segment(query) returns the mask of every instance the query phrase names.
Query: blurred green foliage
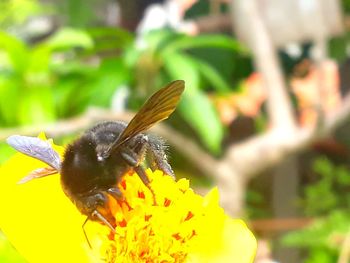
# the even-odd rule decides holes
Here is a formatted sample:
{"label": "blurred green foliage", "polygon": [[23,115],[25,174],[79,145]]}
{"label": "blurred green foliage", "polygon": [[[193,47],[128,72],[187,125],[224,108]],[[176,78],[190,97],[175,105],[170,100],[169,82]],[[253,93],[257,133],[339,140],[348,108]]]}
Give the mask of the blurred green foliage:
{"label": "blurred green foliage", "polygon": [[129,67],[129,72],[134,72],[133,87],[132,97],[134,101],[138,101],[141,95],[147,93],[151,93],[163,83],[176,79],[183,79],[186,83],[186,90],[178,107],[178,111],[182,118],[192,127],[206,147],[214,153],[219,153],[221,148],[221,142],[224,134],[222,125],[214,108],[212,103],[206,93],[209,87],[217,94],[219,93],[224,94],[233,90],[231,82],[220,73],[217,69],[210,61],[206,61],[193,53],[194,50],[209,48],[214,49],[213,52],[220,52],[220,50],[230,50],[232,56],[236,53],[247,53],[233,38],[221,35],[203,35],[192,37],[165,30],[151,32],[135,46],[127,50],[126,55],[126,63]]}
{"label": "blurred green foliage", "polygon": [[269,211],[267,202],[268,202],[267,198],[261,192],[251,189],[247,189],[247,191],[245,197],[245,201],[246,205],[245,210],[245,217],[249,219],[254,219],[268,218],[272,216],[270,211]]}
{"label": "blurred green foliage", "polygon": [[305,262],[322,262],[327,263],[336,262],[345,237],[350,232],[350,172],[348,168],[341,165],[337,166],[325,158],[320,158],[315,160],[313,168],[318,176],[317,181],[304,189],[304,197],[300,203],[306,216],[315,218],[315,221],[309,226],[304,229],[293,232],[287,235],[284,239],[284,244],[291,246],[295,246],[305,248],[308,255]]}
{"label": "blurred green foliage", "polygon": [[27,20],[31,16],[38,14],[42,11],[42,7],[37,0],[0,0],[0,28],[6,28],[11,27],[17,24],[21,24]]}
{"label": "blurred green foliage", "polygon": [[[328,50],[330,57],[331,57],[335,59],[339,62],[344,62],[348,56],[348,48],[350,41],[350,34],[345,25],[345,32],[342,34],[331,39],[330,40],[328,44]],[[350,12],[350,0],[342,0],[341,3],[342,8],[344,16],[349,16]]]}
{"label": "blurred green foliage", "polygon": [[328,49],[330,57],[331,57],[339,62],[343,62],[347,59],[348,55],[348,46],[350,42],[350,33],[348,32],[340,36],[333,38],[329,41]]}
{"label": "blurred green foliage", "polygon": [[[48,122],[65,116],[65,112],[60,112],[59,107],[64,97],[64,82],[68,79],[70,74],[74,74],[74,68],[67,69],[71,65],[69,56],[74,58],[75,54],[74,48],[88,49],[92,48],[93,44],[91,39],[85,32],[72,29],[62,29],[46,41],[32,46],[30,46],[18,39],[4,32],[0,32],[0,110],[0,120],[1,126],[10,126]],[[78,87],[73,85],[69,88],[73,90]],[[59,56],[56,60],[53,59],[54,55]],[[79,97],[78,91],[76,96]],[[87,78],[87,74],[83,77]]]}
{"label": "blurred green foliage", "polygon": [[191,53],[196,50],[210,48],[214,51],[227,50],[230,55],[247,53],[233,38],[221,35],[203,35],[191,37],[165,30],[156,31],[149,34],[142,39],[135,40],[131,34],[119,29],[103,28],[94,28],[86,30],[63,28],[47,39],[32,46],[4,32],[0,32],[0,126],[11,126],[48,122],[76,115],[83,112],[89,106],[110,107],[113,95],[119,87],[126,85],[131,91],[129,107],[136,110],[146,98],[163,84],[175,79],[184,79],[186,83],[186,91],[179,107],[179,114],[192,128],[206,147],[214,153],[219,153],[224,132],[216,111],[206,93],[208,89],[217,93],[225,94],[232,91],[232,83],[218,71],[213,63]]}
{"label": "blurred green foliage", "polygon": [[89,22],[96,20],[96,13],[94,12],[95,8],[94,7],[98,5],[102,1],[86,0],[76,0],[72,1],[68,0],[62,1],[56,1],[57,8],[66,19],[66,24],[73,27],[83,27],[89,25]]}
{"label": "blurred green foliage", "polygon": [[342,0],[341,2],[343,9],[344,13],[348,14],[349,12],[350,14],[350,0]]}

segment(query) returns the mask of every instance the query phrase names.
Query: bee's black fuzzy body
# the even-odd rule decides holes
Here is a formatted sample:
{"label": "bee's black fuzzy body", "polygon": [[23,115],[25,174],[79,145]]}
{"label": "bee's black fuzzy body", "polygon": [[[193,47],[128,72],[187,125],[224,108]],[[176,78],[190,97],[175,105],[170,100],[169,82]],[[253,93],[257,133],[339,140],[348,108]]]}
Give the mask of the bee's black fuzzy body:
{"label": "bee's black fuzzy body", "polygon": [[173,176],[173,172],[167,161],[164,144],[162,140],[155,136],[151,136],[141,133],[130,139],[111,155],[107,158],[100,158],[108,148],[120,135],[127,126],[125,122],[103,122],[86,131],[83,135],[71,144],[67,146],[61,166],[61,181],[63,189],[66,194],[83,214],[91,216],[92,212],[99,207],[105,207],[108,200],[108,195],[112,195],[117,199],[123,198],[117,186],[123,176],[129,171],[134,169],[139,175],[143,182],[148,186],[149,181],[141,166],[147,152],[153,161],[153,168],[161,169],[167,174]]}
{"label": "bee's black fuzzy body", "polygon": [[61,166],[61,181],[63,189],[66,194],[77,206],[80,211],[87,215],[92,214],[90,210],[94,210],[99,204],[94,202],[94,196],[105,198],[104,193],[110,188],[115,187],[124,173],[130,168],[122,158],[119,152],[117,152],[107,159],[103,161],[98,161],[97,149],[110,145],[120,134],[125,129],[126,124],[122,122],[107,122],[98,124],[85,132],[82,136],[67,146]]}
{"label": "bee's black fuzzy body", "polygon": [[[133,168],[123,157],[123,152],[132,152],[137,159],[137,164],[144,159],[145,151],[136,151],[135,146],[144,134],[139,134],[130,140],[117,151],[105,159],[99,157],[120,135],[127,125],[125,122],[103,122],[86,131],[83,135],[71,144],[67,146],[61,166],[61,181],[63,189],[66,194],[76,205],[83,214],[90,216],[92,212],[100,206],[104,206],[108,199],[107,194],[114,190],[116,199],[122,196],[117,186],[123,175]],[[147,145],[141,145],[141,149],[145,149]]]}
{"label": "bee's black fuzzy body", "polygon": [[97,220],[109,226],[114,232],[114,219],[109,208],[109,202],[111,198],[120,201],[123,197],[118,185],[124,175],[131,170],[137,174],[145,185],[149,187],[150,182],[143,166],[143,162],[147,153],[151,160],[151,169],[161,169],[167,175],[174,176],[173,170],[167,161],[164,144],[158,137],[143,133],[155,124],[167,118],[175,109],[184,90],[184,82],[180,80],[170,83],[151,96],[128,124],[118,121],[103,122],[86,131],[83,135],[67,146],[62,162],[58,153],[53,149],[51,144],[38,138],[18,135],[11,136],[6,140],[12,147],[25,154],[45,162],[51,167],[40,168],[33,171],[18,183],[24,183],[34,179],[57,173],[61,173],[61,182],[64,192],[82,213],[88,216],[88,219]]}
{"label": "bee's black fuzzy body", "polygon": [[117,152],[109,158],[103,161],[98,161],[97,151],[97,147],[102,147],[110,145],[120,134],[121,131],[125,128],[126,124],[121,122],[110,122],[99,124],[84,133],[82,136],[67,147],[64,156],[61,167],[61,181],[64,187],[65,188],[74,193],[81,194],[88,192],[96,188],[105,189],[114,185],[116,185],[121,175],[127,171],[129,167],[122,158],[119,152]]}

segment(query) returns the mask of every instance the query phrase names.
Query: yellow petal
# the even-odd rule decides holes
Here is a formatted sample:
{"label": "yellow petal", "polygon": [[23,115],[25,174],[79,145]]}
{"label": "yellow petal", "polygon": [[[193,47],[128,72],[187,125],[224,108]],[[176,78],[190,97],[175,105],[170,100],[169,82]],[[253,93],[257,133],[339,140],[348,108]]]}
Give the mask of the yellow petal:
{"label": "yellow petal", "polygon": [[[31,171],[37,168],[47,166],[41,162],[19,153],[17,153],[7,162],[0,169],[0,228],[15,247],[29,262],[97,262],[93,255],[89,250],[82,229],[82,225],[85,219],[64,194],[61,188],[60,182],[58,174],[31,181],[22,185],[18,185],[17,182]],[[89,222],[86,227],[88,236],[92,239],[91,242],[96,244],[96,230],[102,228],[98,224]],[[62,147],[55,148],[62,152]]]}
{"label": "yellow petal", "polygon": [[[227,217],[224,223],[223,232],[219,235],[222,236],[214,241],[212,236],[201,236],[201,246],[189,253],[187,263],[221,263],[225,262],[236,263],[253,263],[257,245],[256,240],[243,221],[231,219]],[[213,245],[217,245],[218,242],[221,246],[215,246],[215,250],[212,249]]]}
{"label": "yellow petal", "polygon": [[232,219],[225,214],[222,208],[220,208],[218,204],[219,200],[219,193],[216,187],[203,198],[203,204],[206,209],[206,215],[205,224],[198,227],[202,234],[199,233],[196,240],[190,250],[188,260],[189,263],[209,262],[218,263],[224,262],[241,263],[250,263],[254,261],[257,244],[255,238],[242,220]]}

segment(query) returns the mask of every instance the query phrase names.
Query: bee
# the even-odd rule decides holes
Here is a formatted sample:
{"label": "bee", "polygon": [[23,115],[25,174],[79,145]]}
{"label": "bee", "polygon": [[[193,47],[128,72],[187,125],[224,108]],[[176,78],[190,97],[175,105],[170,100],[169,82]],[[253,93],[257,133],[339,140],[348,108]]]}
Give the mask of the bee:
{"label": "bee", "polygon": [[[109,208],[110,197],[116,200],[124,199],[118,186],[123,176],[130,171],[135,171],[144,184],[149,188],[150,181],[145,171],[144,162],[147,155],[152,161],[152,169],[159,169],[168,175],[174,177],[174,173],[167,160],[164,142],[156,136],[142,133],[157,123],[169,117],[175,109],[184,90],[184,81],[178,80],[172,82],[152,95],[145,103],[128,124],[120,121],[108,121],[100,123],[89,129],[78,138],[66,147],[62,161],[59,155],[52,147],[50,143],[35,137],[12,135],[7,139],[7,143],[18,151],[29,156],[42,161],[50,166],[36,169],[23,178],[19,183],[25,183],[31,180],[58,173],[60,174],[62,188],[67,197],[74,203],[79,211],[87,217],[83,225],[83,229],[88,220],[98,221],[107,226],[115,233],[115,220]],[[88,241],[85,231],[85,236]]]}

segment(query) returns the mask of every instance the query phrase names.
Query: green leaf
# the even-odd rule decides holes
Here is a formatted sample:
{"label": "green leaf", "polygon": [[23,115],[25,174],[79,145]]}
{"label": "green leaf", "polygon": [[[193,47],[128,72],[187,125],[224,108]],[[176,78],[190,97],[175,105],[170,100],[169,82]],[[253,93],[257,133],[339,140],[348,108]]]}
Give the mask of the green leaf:
{"label": "green leaf", "polygon": [[20,93],[21,84],[19,80],[13,77],[11,78],[7,78],[3,75],[0,75],[0,95],[1,93],[0,100],[0,120],[2,125],[13,126],[17,124],[17,112],[18,108],[17,104],[21,96]]}
{"label": "green leaf", "polygon": [[[174,41],[174,39],[178,38],[179,34],[171,30],[167,29],[162,29],[160,30],[153,30],[149,32],[137,40],[138,41],[145,42],[146,44],[147,49],[152,49],[152,50],[156,49],[160,50],[164,47],[170,42],[170,43]],[[136,45],[137,47],[137,42]]]}
{"label": "green leaf", "polygon": [[350,35],[348,32],[346,35],[344,35],[333,38],[329,41],[328,48],[328,49],[330,56],[338,61],[343,62],[347,57],[347,48],[349,43]]}
{"label": "green leaf", "polygon": [[72,96],[72,94],[75,89],[75,87],[80,86],[79,79],[75,77],[63,77],[59,79],[60,80],[56,83],[54,91],[53,89],[54,95],[55,107],[57,111],[57,114],[59,118],[66,118],[76,114],[76,112],[75,108],[77,96]]}
{"label": "green leaf", "polygon": [[112,27],[96,27],[92,28],[88,28],[87,31],[89,34],[91,36],[95,38],[100,37],[106,37],[111,36],[130,41],[133,39],[133,34],[132,34],[128,31],[120,28]]}
{"label": "green leaf", "polygon": [[102,27],[100,28],[91,28],[87,29],[88,34],[94,39],[96,43],[95,46],[101,49],[104,47],[110,47],[114,49],[117,48],[123,48],[127,46],[125,45],[132,45],[132,42],[134,39],[133,35],[128,31],[118,28],[113,27],[109,28]]}
{"label": "green leaf", "polygon": [[221,149],[221,142],[223,138],[223,128],[219,119],[218,115],[209,99],[205,94],[198,90],[198,91],[190,93],[191,92],[185,92],[178,108],[180,113],[183,117],[193,128],[197,132],[200,137],[201,141],[205,144],[210,151],[216,154],[219,154]]}
{"label": "green leaf", "polygon": [[70,60],[66,61],[57,63],[53,63],[50,65],[50,69],[56,74],[57,74],[59,78],[64,78],[68,76],[74,75],[78,78],[87,77],[85,76],[93,75],[97,69],[96,68],[95,66],[84,63],[78,60]]}
{"label": "green leaf", "polygon": [[4,29],[11,27],[17,28],[24,25],[21,24],[25,22],[31,17],[38,16],[43,10],[43,5],[36,0],[2,0],[0,3],[0,27]]}
{"label": "green leaf", "polygon": [[85,110],[88,105],[96,76],[98,73],[99,69],[91,65],[85,63],[85,64],[77,60],[68,61],[50,66],[58,76],[53,91],[56,108],[60,117],[66,117],[73,116],[80,113]]}
{"label": "green leaf", "polygon": [[339,248],[335,247],[336,243],[332,235],[337,234],[343,234],[344,236],[348,233],[349,229],[349,224],[348,224],[350,217],[348,211],[332,210],[332,213],[330,213],[325,217],[316,219],[308,226],[302,229],[294,231],[290,233],[283,238],[283,243],[288,246],[307,247],[318,247]]}
{"label": "green leaf", "polygon": [[169,75],[173,80],[177,79],[181,79],[185,81],[185,92],[178,108],[180,113],[183,117],[196,132],[199,136],[201,140],[209,150],[216,154],[220,152],[223,135],[223,128],[217,113],[208,97],[199,89],[199,73],[195,63],[191,57],[184,54],[174,53],[168,53],[164,58],[165,68]]}
{"label": "green leaf", "polygon": [[48,74],[49,69],[49,65],[51,56],[51,52],[49,48],[47,46],[43,45],[39,45],[37,46],[31,50],[30,56],[30,60],[28,64],[28,70],[32,72],[47,72]]}
{"label": "green leaf", "polygon": [[21,99],[19,102],[17,115],[18,113],[19,123],[22,125],[32,124],[36,124],[48,122],[55,120],[56,115],[55,114],[54,105],[51,90],[46,87],[32,87],[23,92]]}
{"label": "green leaf", "polygon": [[98,106],[109,107],[111,104],[112,98],[115,92],[120,85],[127,83],[129,78],[130,78],[130,74],[127,69],[123,63],[120,59],[111,59],[103,61],[103,62],[99,71],[95,82],[92,88],[90,98],[90,104]]}
{"label": "green leaf", "polygon": [[247,49],[242,46],[238,41],[233,38],[222,35],[201,35],[193,37],[182,35],[168,45],[164,48],[163,52],[172,52],[186,49],[203,48],[217,48],[234,50],[234,51],[247,53]]}
{"label": "green leaf", "polygon": [[345,186],[350,186],[350,174],[349,170],[345,167],[339,166],[341,167],[337,167],[336,176],[337,181],[340,185]]}
{"label": "green leaf", "polygon": [[191,92],[199,89],[200,79],[199,72],[196,64],[193,59],[189,56],[185,54],[175,52],[171,53],[164,54],[164,65],[166,70],[173,80],[180,79],[185,80],[187,89],[187,93],[193,93]]}
{"label": "green leaf", "polygon": [[95,9],[95,4],[93,4],[97,1],[91,0],[76,0],[72,1],[60,1],[56,3],[57,5],[61,2],[62,3],[61,7],[64,7],[60,10],[64,15],[66,19],[65,23],[66,22],[69,25],[73,27],[84,27],[88,26],[91,21],[95,21],[97,13]]}
{"label": "green leaf", "polygon": [[329,178],[332,177],[333,173],[333,166],[331,162],[325,158],[317,158],[313,164],[313,170],[320,175],[325,178]]}
{"label": "green leaf", "polygon": [[18,39],[14,37],[9,34],[0,31],[0,49],[2,49],[7,52],[6,53],[10,61],[14,71],[15,71],[20,74],[24,71],[25,71],[28,64],[29,58],[29,52],[27,46],[22,42]]}
{"label": "green leaf", "polygon": [[323,246],[324,247],[318,247],[311,250],[308,254],[309,254],[307,259],[303,262],[306,263],[316,263],[314,262],[321,263],[332,263],[337,261],[338,257],[338,253],[335,252],[335,251]]}
{"label": "green leaf", "polygon": [[231,91],[231,87],[230,86],[218,71],[208,63],[202,60],[193,57],[193,61],[195,62],[198,69],[203,77],[209,81],[213,86],[213,88],[219,92],[223,93],[227,93]]}
{"label": "green leaf", "polygon": [[65,50],[73,48],[78,47],[86,49],[90,49],[93,48],[94,44],[92,38],[85,31],[76,29],[68,28],[64,28],[59,31],[52,36],[45,44],[49,46],[51,50]]}

